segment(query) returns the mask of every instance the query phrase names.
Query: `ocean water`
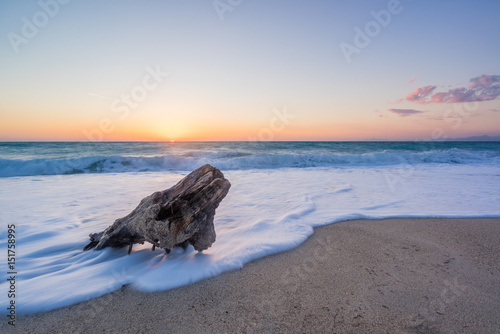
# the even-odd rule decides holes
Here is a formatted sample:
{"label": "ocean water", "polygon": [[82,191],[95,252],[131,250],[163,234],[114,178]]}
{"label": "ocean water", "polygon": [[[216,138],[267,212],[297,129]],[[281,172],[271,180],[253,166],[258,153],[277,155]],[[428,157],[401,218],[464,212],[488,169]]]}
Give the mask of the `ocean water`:
{"label": "ocean water", "polygon": [[[313,227],[356,218],[378,219],[392,217],[500,217],[500,143],[415,142],[232,142],[149,143],[0,143],[0,204],[2,227],[0,231],[0,248],[5,253],[0,259],[2,271],[7,272],[8,225],[15,224],[16,254],[16,314],[27,314],[46,311],[94,298],[115,290],[126,284],[143,291],[156,291],[174,288],[242,267],[250,261],[267,255],[297,247],[313,233]],[[150,251],[151,245],[136,245],[129,256],[125,248],[83,252],[89,233],[101,231],[136,207],[142,198],[156,191],[169,188],[190,172],[207,162],[221,170],[233,186],[217,210],[215,218],[217,241],[206,251],[198,254],[191,246],[185,251],[178,249],[167,255],[162,250]],[[8,305],[9,282],[0,282],[0,305]],[[7,313],[6,307],[1,306],[2,314]]]}

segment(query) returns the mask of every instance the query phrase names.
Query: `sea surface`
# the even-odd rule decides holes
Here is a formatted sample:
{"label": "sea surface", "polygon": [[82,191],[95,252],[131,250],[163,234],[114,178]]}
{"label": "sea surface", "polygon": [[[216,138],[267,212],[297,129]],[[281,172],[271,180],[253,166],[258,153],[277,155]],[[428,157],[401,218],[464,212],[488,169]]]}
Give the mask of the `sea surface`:
{"label": "sea surface", "polygon": [[[15,225],[15,252],[16,298],[8,297],[10,285],[4,278],[0,284],[0,308],[5,315],[9,304],[14,298],[18,315],[47,311],[97,297],[129,284],[135,289],[146,291],[166,290],[188,284],[238,268],[257,258],[297,247],[313,233],[313,227],[356,218],[378,219],[393,217],[500,217],[500,142],[195,142],[183,143],[145,142],[121,143],[58,143],[0,143],[0,210],[1,214],[0,247],[4,255],[0,259],[0,266],[5,276],[9,270],[7,256],[9,241],[8,225]],[[206,251],[198,254],[191,246],[185,251],[177,249],[167,255],[160,249],[151,252],[149,244],[136,245],[129,256],[125,248],[83,252],[89,233],[102,231],[117,219],[126,215],[138,205],[141,199],[156,191],[171,187],[191,171],[207,163],[219,168],[233,186],[217,210],[215,218],[217,241]]]}

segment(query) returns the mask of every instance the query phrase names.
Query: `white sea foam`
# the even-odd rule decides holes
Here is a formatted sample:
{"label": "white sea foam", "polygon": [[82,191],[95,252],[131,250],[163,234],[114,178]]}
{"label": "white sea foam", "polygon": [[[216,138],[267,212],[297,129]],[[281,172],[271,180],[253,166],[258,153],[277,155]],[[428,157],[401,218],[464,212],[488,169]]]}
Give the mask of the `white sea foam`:
{"label": "white sea foam", "polygon": [[195,169],[201,165],[208,163],[224,170],[244,170],[253,169],[325,167],[387,166],[405,164],[500,164],[500,152],[493,150],[477,151],[453,148],[445,150],[434,150],[418,152],[408,151],[384,150],[363,153],[331,152],[300,153],[282,152],[263,153],[255,152],[226,151],[222,152],[202,151],[181,151],[176,154],[149,156],[88,156],[65,158],[57,157],[30,159],[0,159],[0,177],[44,175],[55,175],[89,173],[151,172],[158,171],[187,171]]}
{"label": "white sea foam", "polygon": [[[103,230],[116,219],[129,213],[141,199],[155,191],[170,187],[188,172],[118,173],[16,177],[0,178],[0,199],[3,223],[16,225],[17,250],[16,269],[18,273],[16,302],[18,312],[24,314],[45,311],[69,305],[105,294],[127,284],[144,291],[164,290],[187,284],[237,268],[257,258],[296,247],[313,233],[313,227],[347,219],[362,218],[409,217],[443,217],[500,216],[500,166],[494,164],[484,165],[417,164],[370,167],[341,167],[222,170],[233,185],[217,211],[215,219],[217,240],[209,250],[197,254],[192,247],[186,251],[176,250],[167,255],[161,250],[151,251],[149,245],[136,245],[131,255],[127,256],[127,249],[111,249],[83,252],[89,233]],[[7,305],[7,283],[0,284],[0,305]],[[0,249],[7,249],[7,231],[5,227],[0,232]],[[0,266],[6,269],[6,257],[1,257]]]}

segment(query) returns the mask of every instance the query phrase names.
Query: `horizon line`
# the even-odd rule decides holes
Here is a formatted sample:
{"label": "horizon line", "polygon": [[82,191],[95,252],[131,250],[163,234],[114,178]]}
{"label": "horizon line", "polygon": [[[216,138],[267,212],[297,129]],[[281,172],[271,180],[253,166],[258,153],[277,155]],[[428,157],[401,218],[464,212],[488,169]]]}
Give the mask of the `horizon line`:
{"label": "horizon line", "polygon": [[[273,140],[269,141],[265,140],[257,140],[253,141],[249,140],[174,140],[176,141],[168,140],[108,140],[98,141],[76,140],[0,140],[0,143],[168,143],[172,144],[179,143],[197,143],[218,142],[222,143],[226,142],[251,143],[280,143],[321,142],[446,142],[450,141],[461,142],[500,142],[500,136],[471,136],[469,137],[448,138],[439,140],[425,139],[416,139],[412,140],[408,139],[398,139],[394,140],[386,139],[370,139],[348,140]],[[493,140],[475,139],[468,139],[476,137],[491,137]]]}

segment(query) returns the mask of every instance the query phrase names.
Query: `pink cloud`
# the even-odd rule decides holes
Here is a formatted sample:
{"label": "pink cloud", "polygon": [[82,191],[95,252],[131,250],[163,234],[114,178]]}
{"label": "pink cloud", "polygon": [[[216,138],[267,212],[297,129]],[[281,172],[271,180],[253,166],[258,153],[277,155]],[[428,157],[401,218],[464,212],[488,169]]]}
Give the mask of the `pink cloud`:
{"label": "pink cloud", "polygon": [[419,88],[415,89],[415,91],[411,93],[406,96],[406,100],[413,102],[420,103],[425,103],[424,100],[433,92],[436,87],[437,86],[426,86]]}
{"label": "pink cloud", "polygon": [[417,114],[423,113],[424,111],[417,110],[413,109],[389,109],[387,110],[398,115],[401,117],[406,117],[411,116]]}
{"label": "pink cloud", "polygon": [[500,82],[500,76],[498,75],[481,75],[481,76],[474,78],[469,81],[473,82],[469,85],[470,88],[483,87],[483,88],[492,86],[493,85]]}
{"label": "pink cloud", "polygon": [[431,101],[437,103],[452,103],[467,102],[471,102],[476,101],[475,91],[471,89],[463,88],[457,88],[449,90],[448,92],[440,92],[435,94],[431,97]]}
{"label": "pink cloud", "polygon": [[413,83],[416,79],[417,78],[413,77],[406,83],[410,84]]}
{"label": "pink cloud", "polygon": [[500,96],[500,75],[482,75],[470,80],[471,84],[467,87],[463,87],[451,89],[446,92],[439,92],[432,94],[436,87],[437,86],[427,86],[418,88],[413,92],[407,95],[406,100],[412,102],[421,104],[434,103],[452,103],[473,102],[477,102],[493,100]]}

